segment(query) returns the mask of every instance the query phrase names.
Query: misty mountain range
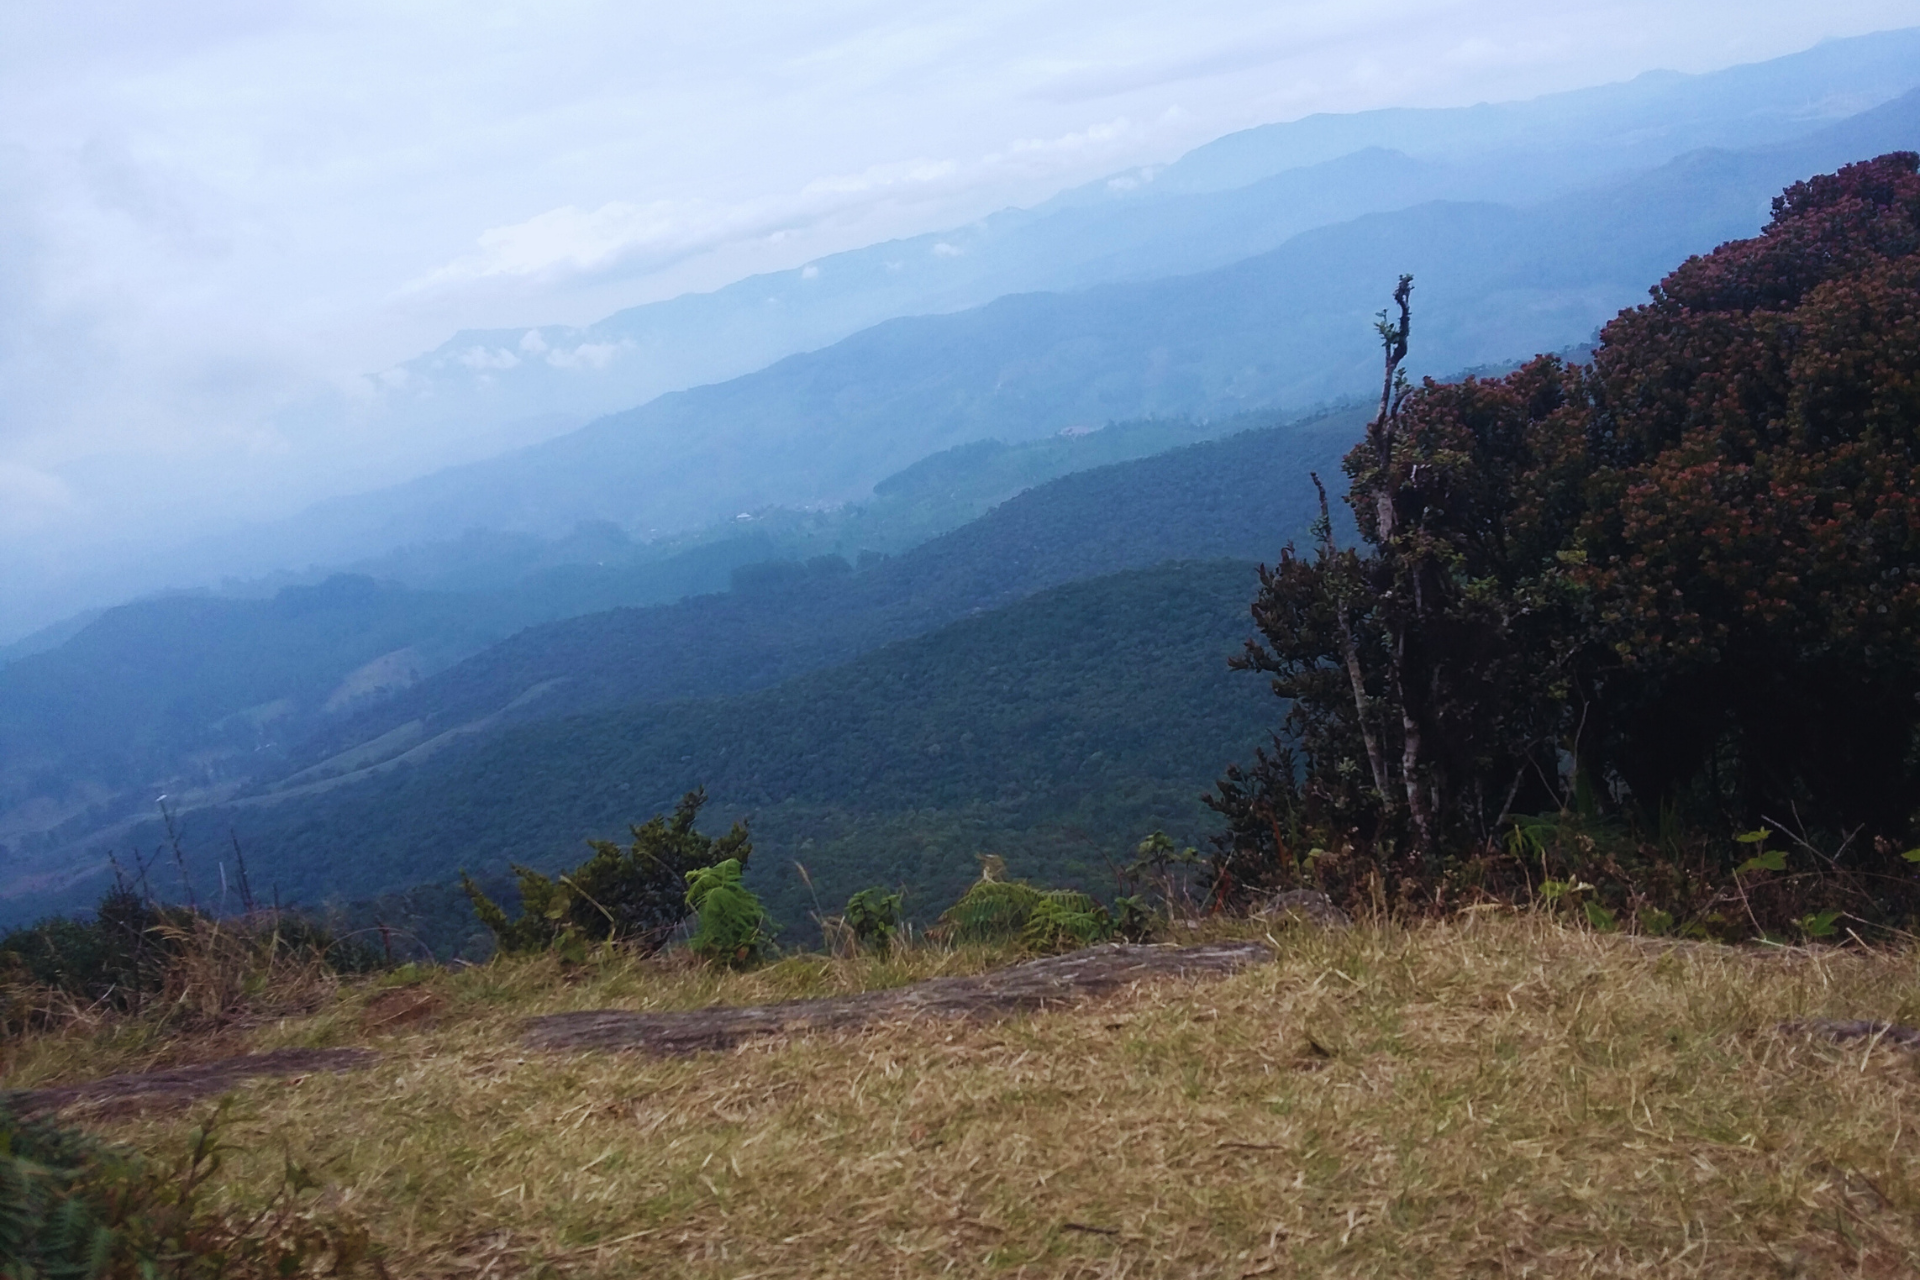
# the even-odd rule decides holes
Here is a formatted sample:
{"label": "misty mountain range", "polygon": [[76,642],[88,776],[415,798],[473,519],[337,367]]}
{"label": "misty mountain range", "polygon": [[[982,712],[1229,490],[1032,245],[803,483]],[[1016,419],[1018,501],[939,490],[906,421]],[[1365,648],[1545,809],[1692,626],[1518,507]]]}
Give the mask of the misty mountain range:
{"label": "misty mountain range", "polygon": [[[1314,515],[1309,469],[1333,479],[1379,376],[1373,318],[1401,271],[1414,274],[1414,371],[1442,377],[1580,345],[1686,256],[1758,230],[1783,185],[1920,141],[1920,30],[1826,45],[1800,56],[1708,76],[1661,75],[1523,104],[1311,118],[1225,137],[1162,169],[1130,173],[946,233],[880,245],[708,294],[632,309],[593,326],[465,333],[388,377],[389,413],[597,418],[536,445],[309,510],[169,556],[176,571],[254,579],[78,615],[0,651],[0,917],[74,905],[99,890],[105,849],[152,846],[154,797],[164,791],[198,844],[244,834],[254,865],[309,899],[384,893],[449,874],[464,859],[555,858],[713,778],[717,813],[785,813],[765,834],[776,859],[808,850],[830,885],[859,878],[918,812],[942,835],[923,875],[944,884],[963,845],[1025,833],[1054,851],[1146,821],[1197,831],[1196,781],[1257,743],[1270,714],[1225,709],[1232,591]],[[879,672],[939,651],[973,674],[935,699],[953,717],[1014,697],[1021,722],[1123,723],[1131,695],[1147,736],[1109,762],[1046,765],[1032,743],[921,758],[880,801],[862,799],[856,770],[787,786],[726,759],[734,715],[768,717],[803,762],[824,752],[883,763],[904,739]],[[1146,665],[1113,676],[1069,619],[1074,608],[1110,611],[1114,650]],[[1072,670],[1017,687],[996,676],[1071,632]],[[860,727],[818,742],[807,698],[852,699]],[[1206,669],[1181,708],[1146,691],[1177,658]],[[1096,773],[1129,801],[1095,814],[1086,791]],[[1169,559],[1213,564],[1192,581],[1148,571]],[[536,804],[512,769],[557,788]],[[567,758],[564,783],[532,760]],[[791,911],[793,886],[761,881]],[[1187,605],[1204,624],[1172,626]]]}
{"label": "misty mountain range", "polygon": [[[369,494],[326,501],[284,522],[198,543],[178,558],[241,574],[347,561],[481,527],[557,536],[582,519],[609,519],[643,539],[671,534],[759,508],[857,502],[880,479],[928,454],[979,438],[1024,439],[1148,415],[1218,416],[1273,406],[1297,411],[1366,390],[1372,359],[1371,319],[1402,270],[1417,275],[1415,370],[1436,375],[1577,344],[1683,257],[1758,230],[1778,189],[1795,178],[1920,141],[1920,56],[1903,62],[1888,51],[1920,50],[1920,35],[1904,33],[1705,77],[1659,77],[1511,106],[1307,121],[1223,139],[1156,177],[1154,199],[1069,197],[1017,216],[1006,257],[1028,266],[983,276],[981,288],[1020,287],[981,306],[891,319],[739,377],[666,395],[539,444]],[[724,291],[615,316],[607,325],[657,324],[689,341],[735,350],[747,295]],[[1400,128],[1438,160],[1372,146],[1273,175],[1264,167]],[[1820,113],[1902,83],[1902,93],[1836,123]],[[1039,291],[1059,276],[1035,264],[1073,257],[1084,254],[1071,291]],[[545,364],[525,371],[531,398],[552,405]],[[935,308],[947,294],[888,294],[900,308]],[[511,381],[517,367],[488,369],[468,388]],[[867,256],[848,274],[887,275],[886,261]],[[1701,137],[1748,142],[1740,149],[1695,146]],[[672,308],[708,308],[714,329]]]}
{"label": "misty mountain range", "polygon": [[1696,77],[1656,71],[1627,82],[1512,103],[1439,110],[1395,109],[1306,119],[1245,130],[1204,145],[1169,165],[1129,171],[1065,192],[1034,208],[1006,210],[969,225],[838,254],[790,271],[755,276],[719,290],[631,308],[591,325],[467,331],[389,373],[391,412],[487,418],[571,413],[582,419],[629,407],[663,393],[738,376],[798,352],[818,349],[887,318],[965,310],[1008,294],[1065,290],[1205,271],[1273,250],[1301,231],[1434,200],[1473,200],[1526,205],[1642,171],[1701,148],[1743,149],[1789,141],[1920,87],[1920,31],[1830,42],[1790,57]]}

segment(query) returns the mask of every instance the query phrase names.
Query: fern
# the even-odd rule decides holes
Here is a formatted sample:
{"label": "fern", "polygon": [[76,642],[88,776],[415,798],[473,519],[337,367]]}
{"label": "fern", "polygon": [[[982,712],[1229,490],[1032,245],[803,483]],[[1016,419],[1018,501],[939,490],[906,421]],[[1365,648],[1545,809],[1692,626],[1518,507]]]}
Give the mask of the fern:
{"label": "fern", "polygon": [[1003,943],[1016,940],[1027,950],[1050,953],[1078,948],[1113,937],[1114,928],[1106,910],[1088,895],[1072,890],[1043,890],[1025,882],[998,879],[1003,868],[998,859],[983,862],[983,874],[954,905],[941,915],[938,922],[948,939],[957,943]]}
{"label": "fern", "polygon": [[1067,890],[1043,892],[1022,929],[1021,940],[1025,949],[1046,953],[1069,951],[1104,941],[1112,936],[1113,928],[1106,910],[1087,895]]}
{"label": "fern", "polygon": [[695,954],[712,963],[740,966],[755,960],[767,940],[767,916],[758,897],[744,886],[742,867],[738,859],[727,859],[715,865],[686,873],[688,887],[685,897],[687,905],[698,913],[698,925],[689,945]]}
{"label": "fern", "polygon": [[939,917],[939,922],[951,940],[957,943],[986,943],[1003,942],[1019,937],[1042,897],[1041,891],[1024,882],[982,879],[971,886],[963,897]]}

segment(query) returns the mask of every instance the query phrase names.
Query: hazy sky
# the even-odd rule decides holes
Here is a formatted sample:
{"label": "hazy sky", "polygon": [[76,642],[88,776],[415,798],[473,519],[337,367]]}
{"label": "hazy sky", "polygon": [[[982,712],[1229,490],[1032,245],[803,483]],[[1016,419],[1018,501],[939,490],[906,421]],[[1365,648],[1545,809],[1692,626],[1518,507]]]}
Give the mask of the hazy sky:
{"label": "hazy sky", "polygon": [[351,397],[360,379],[473,326],[587,321],[626,306],[891,236],[945,226],[1137,163],[1165,160],[1234,128],[1316,112],[1508,99],[1624,78],[1655,67],[1700,71],[1782,55],[1831,37],[1920,24],[1920,0],[1702,0],[1541,5],[1537,0],[1131,3],[1126,0],[814,0],[810,3],[348,3],[13,1],[0,8],[0,542],[0,573],[32,551],[43,569],[87,543],[154,536],[155,521],[191,527],[307,494],[275,462],[299,456],[282,410],[326,390]]}

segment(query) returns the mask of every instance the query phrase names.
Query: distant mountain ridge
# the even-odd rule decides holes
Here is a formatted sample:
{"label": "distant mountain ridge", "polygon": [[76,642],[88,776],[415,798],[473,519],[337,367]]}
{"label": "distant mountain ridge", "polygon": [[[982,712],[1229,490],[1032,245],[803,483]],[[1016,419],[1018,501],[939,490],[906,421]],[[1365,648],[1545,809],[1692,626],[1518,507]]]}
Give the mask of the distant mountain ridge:
{"label": "distant mountain ridge", "polygon": [[1027,440],[1072,427],[1149,414],[1222,416],[1264,406],[1313,404],[1367,389],[1374,361],[1371,320],[1401,270],[1416,275],[1414,368],[1438,374],[1577,344],[1684,257],[1756,231],[1785,184],[1887,150],[1920,146],[1920,90],[1787,144],[1739,151],[1694,151],[1645,174],[1524,208],[1484,202],[1429,202],[1301,233],[1271,252],[1204,273],[1062,293],[1015,294],[966,312],[886,321],[818,352],[790,357],[751,375],[667,396],[502,458],[437,473],[389,490],[322,504],[295,520],[256,532],[256,546],[332,544],[338,559],[473,526],[559,532],[584,517],[611,520],[643,534],[696,526],[761,506],[857,500],[880,478],[929,453],[985,436]]}
{"label": "distant mountain ridge", "polygon": [[56,828],[70,841],[150,811],[159,792],[177,809],[219,800],[244,782],[282,777],[288,753],[327,727],[528,626],[621,606],[649,605],[726,590],[736,574],[768,586],[812,561],[846,571],[966,523],[1023,489],[1075,470],[1153,454],[1230,429],[1182,421],[1121,423],[1098,432],[1015,445],[989,441],[926,458],[881,483],[867,504],[833,511],[767,511],[705,531],[704,542],[637,547],[613,526],[583,526],[557,542],[499,537],[460,539],[308,581],[257,585],[234,594],[184,593],[118,606],[33,638],[0,664],[0,878],[11,852],[41,849]]}
{"label": "distant mountain ridge", "polygon": [[[1156,827],[1187,843],[1202,842],[1210,817],[1198,799],[1227,760],[1247,758],[1278,720],[1256,677],[1227,669],[1245,634],[1255,566],[1243,561],[1168,562],[1062,585],[752,693],[646,705],[512,725],[462,751],[278,805],[187,814],[182,827],[192,848],[212,850],[215,833],[238,832],[253,877],[310,906],[450,879],[461,868],[496,874],[511,860],[563,867],[584,857],[586,836],[616,838],[696,785],[709,787],[712,825],[750,815],[757,840],[749,878],[791,934],[803,937],[814,894],[835,905],[868,884],[906,887],[922,920],[953,899],[977,873],[976,853],[1005,852],[1017,873],[1110,888],[1111,862]],[[794,868],[806,862],[811,891]]]}
{"label": "distant mountain ridge", "polygon": [[1005,210],[975,223],[832,255],[798,269],[756,276],[718,290],[627,309],[594,324],[466,331],[391,372],[396,404],[429,388],[446,411],[500,415],[572,412],[588,416],[628,407],[668,391],[738,376],[796,352],[816,349],[891,317],[959,311],[1011,292],[1056,291],[1202,271],[1273,249],[1299,231],[1437,198],[1529,203],[1659,164],[1698,148],[1742,149],[1786,141],[1920,87],[1920,27],[1824,43],[1799,54],[1700,75],[1653,71],[1629,81],[1512,102],[1440,109],[1400,108],[1306,118],[1247,129],[1202,145],[1170,164],[1125,171],[1063,193],[1033,208]]}

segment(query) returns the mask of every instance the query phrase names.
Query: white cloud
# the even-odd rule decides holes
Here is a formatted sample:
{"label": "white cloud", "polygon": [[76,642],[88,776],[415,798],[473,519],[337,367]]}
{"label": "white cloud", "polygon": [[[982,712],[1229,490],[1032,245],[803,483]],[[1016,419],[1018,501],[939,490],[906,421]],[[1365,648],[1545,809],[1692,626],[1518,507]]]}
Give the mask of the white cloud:
{"label": "white cloud", "polygon": [[70,488],[57,477],[24,465],[0,461],[0,531],[17,536],[39,532],[58,521],[69,518],[76,513],[78,505]]}
{"label": "white cloud", "polygon": [[632,346],[629,341],[618,342],[583,343],[569,350],[551,350],[546,355],[547,364],[557,368],[576,370],[581,369],[598,370],[606,368],[620,352]]}
{"label": "white cloud", "polygon": [[691,204],[656,201],[640,206],[615,200],[588,212],[569,205],[552,209],[519,223],[487,229],[477,237],[477,252],[460,257],[408,286],[411,291],[464,284],[496,276],[537,277],[582,273],[617,265],[639,254],[673,254],[712,244],[738,231],[738,216]]}
{"label": "white cloud", "polygon": [[461,352],[456,356],[458,363],[473,371],[502,370],[515,367],[521,363],[519,356],[504,348],[489,348],[475,345]]}

